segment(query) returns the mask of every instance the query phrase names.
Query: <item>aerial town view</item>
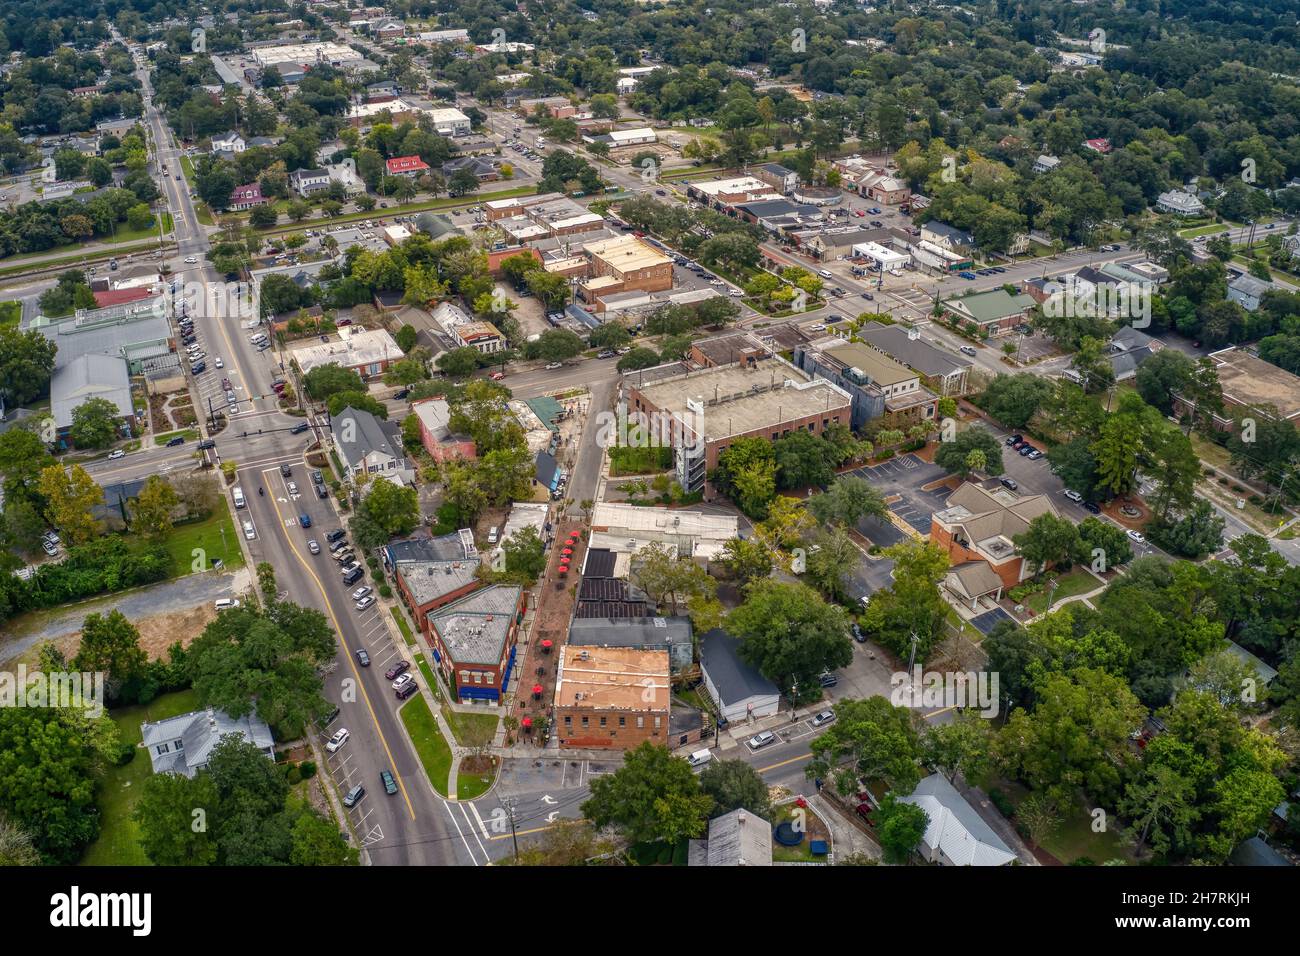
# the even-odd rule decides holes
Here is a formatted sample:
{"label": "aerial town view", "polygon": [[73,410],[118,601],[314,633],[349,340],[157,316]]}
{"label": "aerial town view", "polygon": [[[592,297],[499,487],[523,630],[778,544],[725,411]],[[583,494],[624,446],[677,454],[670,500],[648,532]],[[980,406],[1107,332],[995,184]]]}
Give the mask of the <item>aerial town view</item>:
{"label": "aerial town view", "polygon": [[[641,868],[648,883],[678,867],[852,867],[874,900],[931,867],[999,867],[992,887],[1034,894],[1104,882],[1097,919],[1210,930],[1252,926],[1246,867],[1300,865],[1300,24],[1295,0],[765,0],[3,0],[0,4],[0,863],[54,875],[51,926],[120,926],[94,875],[144,867],[243,867],[278,919],[293,896],[255,868],[293,866],[317,895],[362,886],[378,867]],[[196,898],[159,879],[153,905],[194,928]],[[310,883],[315,867],[355,868],[345,883]]]}

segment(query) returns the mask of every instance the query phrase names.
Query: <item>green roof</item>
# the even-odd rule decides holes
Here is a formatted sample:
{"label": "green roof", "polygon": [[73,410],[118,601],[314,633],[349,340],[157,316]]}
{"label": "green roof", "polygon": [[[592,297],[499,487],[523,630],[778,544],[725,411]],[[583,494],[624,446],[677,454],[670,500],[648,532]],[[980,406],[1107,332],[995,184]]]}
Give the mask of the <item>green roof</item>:
{"label": "green roof", "polygon": [[557,421],[562,407],[556,399],[546,396],[523,400],[545,426],[553,431],[558,431]]}
{"label": "green roof", "polygon": [[1035,300],[1029,295],[1022,293],[1010,295],[1002,288],[943,300],[950,309],[960,304],[959,313],[967,313],[978,323],[990,322],[1023,312],[1035,305]]}

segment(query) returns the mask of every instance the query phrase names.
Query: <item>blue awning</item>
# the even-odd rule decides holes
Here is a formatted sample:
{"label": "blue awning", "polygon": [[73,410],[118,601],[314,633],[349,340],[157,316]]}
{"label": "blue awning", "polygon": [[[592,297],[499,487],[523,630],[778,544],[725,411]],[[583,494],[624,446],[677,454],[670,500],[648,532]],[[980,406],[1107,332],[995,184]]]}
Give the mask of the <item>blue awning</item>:
{"label": "blue awning", "polygon": [[463,686],[457,689],[460,699],[474,699],[495,700],[499,700],[499,693],[496,688],[476,687],[469,687]]}
{"label": "blue awning", "polygon": [[515,662],[517,649],[517,644],[511,647],[501,686],[502,693],[506,692]]}

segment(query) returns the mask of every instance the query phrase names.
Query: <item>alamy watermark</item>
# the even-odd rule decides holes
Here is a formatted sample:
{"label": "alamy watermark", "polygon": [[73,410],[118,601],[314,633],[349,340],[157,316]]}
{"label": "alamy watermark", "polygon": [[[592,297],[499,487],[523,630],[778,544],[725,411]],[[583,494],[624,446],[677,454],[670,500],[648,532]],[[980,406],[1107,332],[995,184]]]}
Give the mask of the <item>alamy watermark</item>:
{"label": "alamy watermark", "polygon": [[925,671],[917,664],[912,672],[898,671],[891,675],[891,703],[895,706],[918,708],[957,708],[978,710],[986,719],[996,717],[999,711],[999,673],[985,671],[953,672]]}
{"label": "alamy watermark", "polygon": [[644,448],[653,447],[672,448],[690,457],[704,454],[704,407],[689,401],[683,413],[628,411],[603,411],[596,414],[597,426],[596,441],[599,448],[620,447]]}
{"label": "alamy watermark", "polygon": [[1069,277],[1063,282],[1052,280],[1043,285],[1047,297],[1042,306],[1045,315],[1055,318],[1101,318],[1132,319],[1131,326],[1136,329],[1147,328],[1151,322],[1152,283],[1143,282],[1095,285]]}
{"label": "alamy watermark", "polygon": [[105,672],[58,671],[50,673],[28,670],[25,664],[19,664],[14,672],[0,670],[0,707],[58,708],[83,710],[92,719],[103,715],[105,707]]}

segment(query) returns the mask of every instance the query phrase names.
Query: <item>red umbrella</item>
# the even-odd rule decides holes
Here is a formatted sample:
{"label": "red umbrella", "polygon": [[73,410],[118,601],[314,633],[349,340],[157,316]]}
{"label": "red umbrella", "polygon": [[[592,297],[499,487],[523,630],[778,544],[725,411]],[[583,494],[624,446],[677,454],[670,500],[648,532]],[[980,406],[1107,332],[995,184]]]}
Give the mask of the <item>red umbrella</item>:
{"label": "red umbrella", "polygon": [[558,569],[558,573],[561,575],[567,574],[568,568],[566,565],[561,565]]}
{"label": "red umbrella", "polygon": [[560,552],[564,555],[570,555],[573,553],[573,549],[570,547],[566,547]]}
{"label": "red umbrella", "polygon": [[535,684],[532,689],[532,693],[535,700],[539,700],[543,692],[543,687],[539,684]]}
{"label": "red umbrella", "polygon": [[552,645],[552,641],[548,639],[544,639],[541,643],[541,646],[544,653],[548,653],[551,649]]}
{"label": "red umbrella", "polygon": [[532,720],[528,717],[524,717],[521,722],[521,726],[526,730],[530,730],[532,725]]}
{"label": "red umbrella", "polygon": [[570,563],[571,559],[568,555],[562,556],[559,562],[560,566],[566,566]]}

